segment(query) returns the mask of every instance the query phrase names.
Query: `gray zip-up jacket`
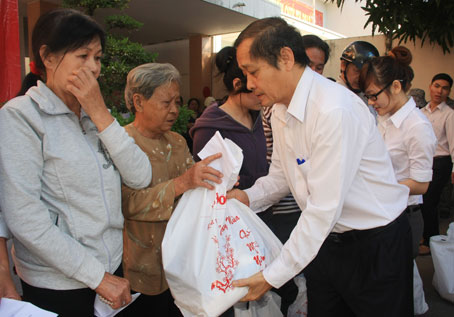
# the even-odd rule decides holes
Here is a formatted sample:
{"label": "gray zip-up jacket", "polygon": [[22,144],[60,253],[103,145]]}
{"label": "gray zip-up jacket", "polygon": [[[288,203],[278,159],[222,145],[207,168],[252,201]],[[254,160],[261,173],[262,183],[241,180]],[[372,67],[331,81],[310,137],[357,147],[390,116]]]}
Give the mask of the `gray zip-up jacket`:
{"label": "gray zip-up jacket", "polygon": [[3,218],[1,210],[0,211],[0,238],[4,238],[9,239],[10,237],[10,233]]}
{"label": "gray zip-up jacket", "polygon": [[106,271],[112,273],[119,267],[122,259],[122,240],[123,218],[121,210],[121,181],[131,188],[143,188],[150,183],[152,171],[148,158],[116,121],[100,133],[87,115],[82,111],[80,120],[44,83],[39,82],[37,87],[33,87],[23,96],[12,99],[0,111],[0,208],[13,237],[15,251],[14,257],[17,270],[23,280],[32,286],[59,290],[98,287]]}

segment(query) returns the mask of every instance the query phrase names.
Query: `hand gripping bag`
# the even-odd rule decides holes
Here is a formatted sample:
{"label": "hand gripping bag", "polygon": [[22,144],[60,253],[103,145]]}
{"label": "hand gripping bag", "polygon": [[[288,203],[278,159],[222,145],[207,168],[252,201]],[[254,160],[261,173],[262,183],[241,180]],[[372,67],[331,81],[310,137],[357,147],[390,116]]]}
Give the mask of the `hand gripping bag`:
{"label": "hand gripping bag", "polygon": [[246,302],[239,302],[234,305],[234,316],[237,317],[284,317],[280,309],[281,303],[281,297],[277,294],[269,290],[263,297],[256,301]]}
{"label": "hand gripping bag", "polygon": [[181,198],[167,226],[162,245],[163,264],[167,281],[176,304],[185,316],[217,316],[221,314],[247,294],[247,288],[233,288],[232,284],[233,280],[248,277],[264,269],[279,253],[282,245],[278,239],[253,211],[237,200],[226,200],[226,190],[231,189],[236,182],[242,161],[242,150],[229,139],[223,140],[218,131],[198,155],[202,158],[222,151],[222,158],[213,162],[211,166],[221,171],[224,176],[222,184],[216,184],[215,190],[200,188],[188,191]]}
{"label": "hand gripping bag", "polygon": [[434,267],[433,285],[442,298],[443,298],[454,303],[454,222],[449,225],[447,236],[443,235],[432,236],[430,239],[430,246]]}

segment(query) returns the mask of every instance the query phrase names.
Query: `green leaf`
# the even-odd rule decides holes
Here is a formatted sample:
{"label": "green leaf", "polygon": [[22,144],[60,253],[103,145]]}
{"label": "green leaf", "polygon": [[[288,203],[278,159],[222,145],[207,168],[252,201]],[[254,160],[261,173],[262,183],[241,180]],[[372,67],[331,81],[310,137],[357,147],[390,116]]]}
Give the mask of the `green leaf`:
{"label": "green leaf", "polygon": [[190,118],[194,113],[195,112],[191,110],[185,105],[183,106],[181,106],[179,111],[179,115],[171,130],[180,134],[183,134],[187,132],[187,126]]}
{"label": "green leaf", "polygon": [[139,29],[143,26],[143,23],[142,23],[127,15],[112,15],[107,17],[106,17],[105,21],[107,26],[107,28],[109,31],[115,28],[122,29],[131,30],[135,31]]}
{"label": "green leaf", "polygon": [[[378,30],[386,35],[390,34],[400,42],[409,40],[415,42],[418,37],[423,45],[427,39],[431,45],[437,44],[442,47],[444,53],[450,53],[454,47],[453,43],[454,35],[454,1],[450,0],[440,1],[442,0],[412,0],[408,1],[400,0],[354,0],[365,4],[362,8],[368,18],[364,27],[367,27],[370,23],[372,27],[372,36]],[[341,8],[346,0],[325,0],[335,4]]]}
{"label": "green leaf", "polygon": [[[99,78],[100,87],[107,106],[120,123],[125,122],[120,113],[127,113],[124,98],[124,92],[127,75],[131,69],[139,65],[156,61],[155,60],[158,54],[147,52],[140,43],[130,41],[127,37],[117,34],[111,33],[112,29],[119,30],[126,30],[130,32],[140,29],[144,24],[126,15],[113,15],[106,17],[107,32],[105,50],[101,63],[102,63],[101,74]],[[128,6],[130,0],[62,0],[65,7],[77,8],[83,10],[89,15],[93,15],[94,11],[99,8],[112,8],[122,10]]]}

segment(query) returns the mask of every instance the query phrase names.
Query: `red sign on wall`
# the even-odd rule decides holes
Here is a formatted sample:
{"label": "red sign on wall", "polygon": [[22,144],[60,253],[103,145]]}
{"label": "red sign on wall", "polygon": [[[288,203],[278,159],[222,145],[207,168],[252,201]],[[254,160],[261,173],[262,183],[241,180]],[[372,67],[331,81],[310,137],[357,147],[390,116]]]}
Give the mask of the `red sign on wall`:
{"label": "red sign on wall", "polygon": [[319,26],[323,27],[323,14],[321,11],[315,10],[315,22],[314,19],[314,8],[311,6],[301,2],[297,0],[271,0],[276,4],[280,5],[281,9],[281,13],[284,13],[293,17],[300,20],[318,25]]}
{"label": "red sign on wall", "polygon": [[0,0],[0,17],[1,15],[0,26],[1,31],[0,34],[0,103],[9,100],[17,94],[21,85],[21,70],[20,57],[19,34],[18,9],[18,0]]}

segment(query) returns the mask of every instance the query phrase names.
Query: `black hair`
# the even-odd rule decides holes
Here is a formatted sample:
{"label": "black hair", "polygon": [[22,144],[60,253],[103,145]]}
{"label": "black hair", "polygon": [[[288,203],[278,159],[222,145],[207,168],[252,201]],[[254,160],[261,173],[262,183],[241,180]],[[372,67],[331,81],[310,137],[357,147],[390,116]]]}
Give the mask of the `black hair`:
{"label": "black hair", "polygon": [[451,89],[453,84],[453,79],[448,74],[444,73],[438,73],[440,74],[436,74],[432,79],[431,83],[432,83],[437,80],[444,80],[448,82]]}
{"label": "black hair", "polygon": [[21,87],[19,91],[16,96],[23,96],[27,92],[29,88],[37,85],[38,80],[42,79],[41,78],[40,76],[31,72],[24,77],[24,78],[21,84]]}
{"label": "black hair", "polygon": [[[34,27],[32,34],[32,48],[33,58],[37,69],[44,77],[46,69],[40,55],[40,49],[44,44],[46,48],[45,54],[62,52],[64,54],[75,50],[89,43],[95,38],[99,38],[103,52],[105,47],[105,33],[99,24],[90,17],[76,10],[70,9],[56,9],[45,13],[39,18]],[[26,77],[23,82],[20,93],[35,85],[39,76],[35,74],[35,76]]]}
{"label": "black hair", "polygon": [[305,50],[300,33],[293,27],[289,25],[282,18],[274,17],[257,20],[251,23],[240,34],[236,40],[234,46],[237,48],[245,39],[252,38],[253,40],[249,54],[254,58],[262,58],[273,67],[278,68],[277,62],[280,55],[280,50],[284,47],[289,47],[293,52],[296,63],[304,67],[309,64],[309,60],[305,52]]}
{"label": "black hair", "polygon": [[[236,58],[236,48],[229,46],[223,48],[217,53],[215,61],[220,74],[223,74],[223,81],[226,88],[229,93],[233,95],[241,93],[248,93],[252,92],[247,89],[247,79],[239,67]],[[239,78],[241,82],[241,87],[236,89],[233,85],[233,81],[235,78]]]}
{"label": "black hair", "polygon": [[302,36],[302,42],[305,49],[311,48],[314,47],[319,49],[324,52],[325,57],[324,62],[324,64],[326,64],[329,58],[330,53],[330,49],[328,44],[320,38],[318,36],[310,34],[309,34]]}
{"label": "black hair", "polygon": [[187,103],[188,107],[189,105],[192,101],[196,101],[198,105],[199,108],[201,104],[198,98],[196,98],[192,97],[194,98],[190,98]]}
{"label": "black hair", "polygon": [[369,84],[369,83],[373,82],[382,87],[390,84],[395,80],[399,80],[405,93],[410,89],[412,81],[414,77],[414,73],[411,67],[409,66],[412,60],[412,54],[405,46],[397,46],[390,51],[387,56],[382,56],[373,58],[364,64],[361,70],[360,79],[359,78],[360,89],[364,92]]}

